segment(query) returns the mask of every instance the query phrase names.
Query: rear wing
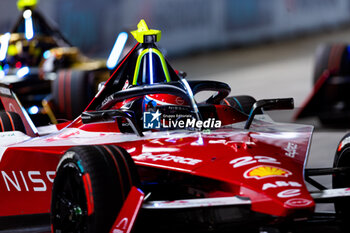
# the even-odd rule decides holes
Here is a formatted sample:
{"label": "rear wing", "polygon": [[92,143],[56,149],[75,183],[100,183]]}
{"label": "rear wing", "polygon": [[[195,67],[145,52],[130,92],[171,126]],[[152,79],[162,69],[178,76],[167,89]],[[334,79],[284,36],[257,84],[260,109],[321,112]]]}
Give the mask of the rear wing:
{"label": "rear wing", "polygon": [[27,134],[32,137],[37,136],[38,136],[38,131],[31,119],[26,111],[22,106],[20,102],[13,91],[11,90],[11,86],[9,85],[4,84],[0,84],[0,100],[2,105],[2,109],[9,112],[16,112],[21,118],[25,127]]}

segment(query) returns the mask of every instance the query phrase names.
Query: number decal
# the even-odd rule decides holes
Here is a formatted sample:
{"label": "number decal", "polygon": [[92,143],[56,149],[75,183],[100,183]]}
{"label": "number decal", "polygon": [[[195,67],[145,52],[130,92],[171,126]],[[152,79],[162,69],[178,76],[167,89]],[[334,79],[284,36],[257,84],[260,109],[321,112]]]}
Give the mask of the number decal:
{"label": "number decal", "polygon": [[242,157],[231,160],[229,164],[233,164],[233,167],[236,168],[251,164],[258,163],[256,162],[263,163],[276,164],[280,164],[280,162],[279,162],[274,158],[266,156],[245,156],[243,157]]}
{"label": "number decal", "polygon": [[258,162],[263,163],[279,164],[281,163],[279,162],[274,158],[266,156],[254,156],[254,157]]}
{"label": "number decal", "polygon": [[257,161],[253,159],[254,158],[250,156],[246,156],[244,157],[238,158],[230,161],[230,164],[234,164],[233,167],[235,168],[243,166],[250,164],[256,163]]}

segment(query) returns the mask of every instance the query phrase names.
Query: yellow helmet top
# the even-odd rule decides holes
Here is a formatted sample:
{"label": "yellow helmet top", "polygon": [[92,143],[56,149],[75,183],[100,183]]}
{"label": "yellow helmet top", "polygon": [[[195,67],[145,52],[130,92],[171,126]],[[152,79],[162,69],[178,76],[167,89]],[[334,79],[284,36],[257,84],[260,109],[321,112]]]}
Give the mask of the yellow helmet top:
{"label": "yellow helmet top", "polygon": [[17,2],[17,6],[19,10],[22,10],[26,8],[30,8],[34,9],[36,6],[38,2],[38,0],[18,0]]}
{"label": "yellow helmet top", "polygon": [[143,19],[141,19],[137,26],[137,30],[131,31],[131,33],[134,37],[139,43],[145,43],[150,42],[146,39],[146,42],[145,39],[147,36],[153,36],[153,37],[155,41],[151,41],[153,42],[157,42],[160,41],[161,35],[161,31],[159,30],[149,29],[146,23]]}

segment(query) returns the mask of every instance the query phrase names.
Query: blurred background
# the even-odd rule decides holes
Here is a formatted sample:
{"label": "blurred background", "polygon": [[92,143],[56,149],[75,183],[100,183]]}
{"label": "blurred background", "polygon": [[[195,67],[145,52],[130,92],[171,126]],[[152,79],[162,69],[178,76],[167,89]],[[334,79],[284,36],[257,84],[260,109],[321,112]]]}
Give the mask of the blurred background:
{"label": "blurred background", "polygon": [[[152,28],[162,29],[163,35],[160,45],[167,49],[169,55],[184,55],[195,52],[250,44],[260,42],[269,42],[317,32],[321,30],[339,27],[350,22],[350,1],[346,0],[217,0],[103,0],[96,1],[91,0],[40,0],[38,8],[48,17],[55,21],[62,32],[73,44],[89,55],[107,56],[114,43],[116,37],[121,30],[135,29],[138,22],[143,17]],[[15,0],[1,0],[0,31],[7,32],[15,22],[19,13],[17,9]]]}
{"label": "blurred background", "polygon": [[[296,105],[299,107],[310,91],[314,52],[316,47],[319,43],[342,41],[350,41],[350,37],[348,32],[350,24],[350,0],[344,0],[185,0],[40,0],[37,8],[48,18],[56,24],[59,29],[73,45],[78,47],[87,55],[96,57],[107,58],[110,51],[119,32],[134,30],[140,19],[145,19],[149,27],[162,30],[162,38],[158,45],[165,50],[168,58],[172,61],[175,68],[187,72],[189,78],[199,78],[204,79],[213,78],[228,82],[236,94],[250,94],[256,98],[293,96],[296,100]],[[17,9],[15,0],[1,0],[0,19],[0,34],[9,31],[21,13]],[[275,87],[268,91],[259,87],[270,83]],[[285,88],[286,80],[294,80]]]}
{"label": "blurred background", "polygon": [[[162,33],[162,38],[159,44],[175,68],[187,72],[189,79],[214,79],[226,82],[230,84],[235,95],[248,94],[256,98],[295,97],[296,106],[300,106],[312,88],[311,81],[314,52],[318,44],[327,42],[344,41],[350,41],[350,0],[344,0],[183,0],[42,0],[38,4],[38,9],[55,24],[71,43],[79,48],[88,56],[107,58],[113,46],[119,32],[134,30],[140,19],[145,19],[150,28],[160,29]],[[0,19],[0,34],[9,31],[21,13],[17,9],[15,0],[1,0]],[[270,88],[266,89],[269,84]]]}

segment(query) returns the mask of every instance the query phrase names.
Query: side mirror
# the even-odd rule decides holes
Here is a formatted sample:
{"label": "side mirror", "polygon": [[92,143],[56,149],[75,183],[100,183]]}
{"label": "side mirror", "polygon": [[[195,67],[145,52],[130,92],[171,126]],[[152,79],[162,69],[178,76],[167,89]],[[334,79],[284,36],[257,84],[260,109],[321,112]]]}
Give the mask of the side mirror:
{"label": "side mirror", "polygon": [[256,102],[254,104],[252,108],[247,121],[245,125],[244,129],[249,129],[256,113],[263,108],[265,110],[280,110],[293,109],[294,107],[294,99],[292,98],[284,98],[282,99],[263,99]]}

